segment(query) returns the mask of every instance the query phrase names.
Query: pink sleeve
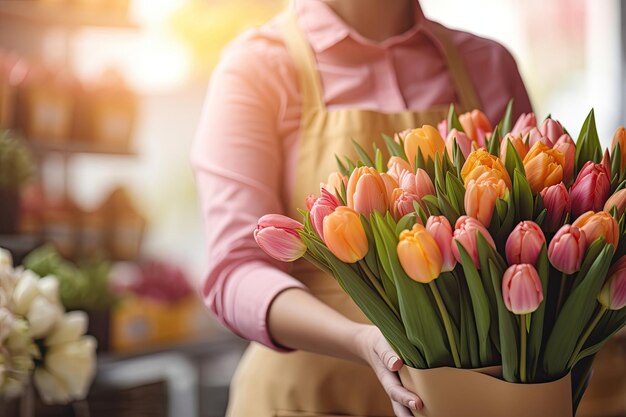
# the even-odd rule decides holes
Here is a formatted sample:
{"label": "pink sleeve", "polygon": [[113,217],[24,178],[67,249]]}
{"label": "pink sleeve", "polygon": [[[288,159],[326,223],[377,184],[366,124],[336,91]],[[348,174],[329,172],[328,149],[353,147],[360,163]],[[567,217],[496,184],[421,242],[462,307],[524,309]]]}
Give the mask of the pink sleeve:
{"label": "pink sleeve", "polygon": [[277,127],[280,104],[280,86],[266,80],[277,79],[272,72],[270,60],[239,45],[227,53],[213,74],[193,148],[191,157],[201,204],[208,250],[208,273],[203,282],[201,290],[205,302],[225,326],[244,338],[256,341],[278,350],[284,350],[272,342],[267,326],[267,314],[271,303],[278,294],[288,288],[305,288],[303,284],[288,274],[288,265],[270,258],[255,244],[253,234],[258,218],[265,214],[283,212],[280,195],[283,173],[283,153]]}

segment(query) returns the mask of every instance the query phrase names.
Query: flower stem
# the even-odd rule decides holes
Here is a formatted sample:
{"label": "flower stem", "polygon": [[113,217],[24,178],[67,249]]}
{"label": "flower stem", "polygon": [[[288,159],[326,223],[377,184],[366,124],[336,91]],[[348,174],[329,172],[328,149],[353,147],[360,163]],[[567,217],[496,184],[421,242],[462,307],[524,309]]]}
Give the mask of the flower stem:
{"label": "flower stem", "polygon": [[520,380],[522,383],[526,383],[526,367],[527,345],[526,314],[522,314],[518,317],[520,317],[520,351],[521,349],[520,358]]}
{"label": "flower stem", "polygon": [[400,314],[395,306],[391,301],[387,295],[384,289],[378,280],[370,269],[365,261],[361,260],[357,262],[361,267],[368,279],[374,287],[377,292],[398,318],[400,318]]}
{"label": "flower stem", "polygon": [[561,277],[559,294],[556,307],[555,318],[557,317],[564,302],[565,294],[565,290],[568,276],[564,273],[562,273]]}
{"label": "flower stem", "polygon": [[330,275],[333,275],[333,271],[328,267],[319,261],[312,255],[307,251],[302,257],[311,263],[318,268]]}
{"label": "flower stem", "polygon": [[461,368],[461,363],[454,335],[452,331],[452,327],[449,315],[446,308],[439,291],[434,281],[430,281],[429,285],[434,297],[443,320],[444,325],[450,346],[454,362],[457,368]]}
{"label": "flower stem", "polygon": [[568,363],[568,368],[572,368],[585,343],[597,325],[608,309],[604,306],[601,306],[596,315],[593,319],[589,324],[585,331],[579,340],[574,350],[573,354]]}

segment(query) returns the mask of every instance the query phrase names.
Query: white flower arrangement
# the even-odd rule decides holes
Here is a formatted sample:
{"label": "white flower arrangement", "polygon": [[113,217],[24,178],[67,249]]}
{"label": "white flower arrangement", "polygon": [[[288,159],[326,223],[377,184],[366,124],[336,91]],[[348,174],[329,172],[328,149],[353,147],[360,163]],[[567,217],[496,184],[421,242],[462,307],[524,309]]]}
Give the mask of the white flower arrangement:
{"label": "white flower arrangement", "polygon": [[8,398],[19,396],[31,378],[42,400],[50,404],[60,404],[85,398],[96,370],[95,352],[96,348],[96,341],[93,337],[85,335],[88,321],[86,313],[79,311],[66,312],[59,299],[58,281],[54,276],[40,277],[31,271],[13,267],[11,254],[0,247],[0,395]]}

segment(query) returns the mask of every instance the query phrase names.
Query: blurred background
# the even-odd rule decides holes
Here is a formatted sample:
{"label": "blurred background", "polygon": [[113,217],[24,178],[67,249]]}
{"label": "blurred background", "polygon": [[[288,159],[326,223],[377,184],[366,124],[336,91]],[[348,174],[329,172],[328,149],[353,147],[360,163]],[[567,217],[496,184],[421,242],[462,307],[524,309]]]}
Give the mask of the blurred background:
{"label": "blurred background", "polygon": [[[212,417],[223,416],[229,380],[246,343],[222,330],[204,309],[196,295],[195,286],[205,272],[205,250],[189,154],[209,78],[225,44],[243,30],[262,23],[286,6],[286,0],[0,0],[0,242],[22,263],[42,275],[54,273],[61,281],[61,298],[67,309],[82,309],[90,312],[90,332],[99,339],[99,372],[86,406],[48,407],[38,404],[37,415],[72,415]],[[428,18],[499,41],[510,49],[516,59],[539,120],[551,113],[576,137],[589,108],[595,108],[599,133],[605,147],[626,117],[625,59],[626,1],[614,0],[476,0],[469,2],[446,0],[421,0],[423,9]]]}

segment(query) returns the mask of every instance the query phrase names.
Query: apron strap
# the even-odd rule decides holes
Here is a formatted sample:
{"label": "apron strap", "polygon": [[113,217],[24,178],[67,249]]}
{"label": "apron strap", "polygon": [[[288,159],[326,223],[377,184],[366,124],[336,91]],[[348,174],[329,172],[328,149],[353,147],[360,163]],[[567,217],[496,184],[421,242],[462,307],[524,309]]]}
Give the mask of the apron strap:
{"label": "apron strap", "polygon": [[459,99],[459,103],[465,113],[474,109],[483,109],[477,95],[474,85],[470,78],[465,65],[458,53],[458,49],[453,43],[448,30],[440,24],[432,21],[426,20],[433,35],[443,48],[447,66],[453,82],[456,93]]}
{"label": "apron strap", "polygon": [[302,111],[315,110],[325,110],[325,105],[320,77],[316,67],[316,61],[311,47],[304,35],[298,24],[296,14],[292,9],[282,13],[279,19],[282,27],[285,44],[294,62],[298,76],[301,90],[302,102]]}

